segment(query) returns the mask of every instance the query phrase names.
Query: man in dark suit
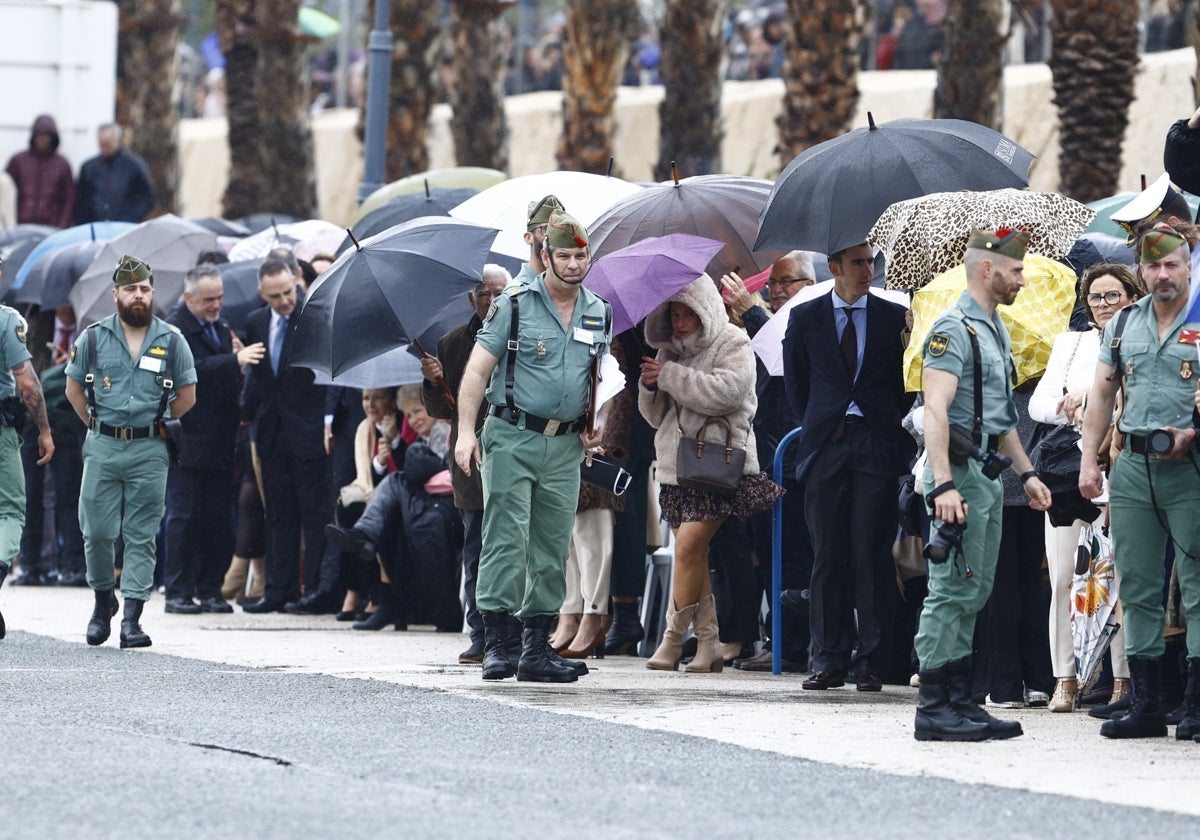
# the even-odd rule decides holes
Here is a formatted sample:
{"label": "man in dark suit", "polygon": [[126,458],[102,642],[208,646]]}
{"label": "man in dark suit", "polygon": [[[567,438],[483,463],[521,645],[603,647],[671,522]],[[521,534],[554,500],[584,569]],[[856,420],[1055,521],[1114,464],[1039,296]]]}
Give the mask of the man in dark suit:
{"label": "man in dark suit", "polygon": [[797,451],[797,480],[805,482],[805,516],[813,543],[814,557],[810,604],[810,627],[813,644],[813,675],[803,683],[803,689],[825,689],[844,685],[846,675],[854,671],[859,691],[879,691],[888,648],[884,635],[892,620],[896,590],[891,548],[897,529],[897,477],[908,469],[917,446],[900,422],[914,399],[903,390],[902,362],[907,328],[905,308],[868,293],[875,263],[870,246],[863,244],[829,255],[829,267],[834,276],[834,291],[793,308],[784,342],[785,380],[789,402],[804,428]]}
{"label": "man in dark suit", "polygon": [[[282,261],[268,258],[259,269],[259,294],[269,305],[252,313],[247,320],[247,340],[266,346],[263,363],[249,370],[242,396],[242,419],[252,421],[251,438],[261,463],[266,525],[266,588],[263,598],[243,608],[248,613],[281,612],[290,601],[302,605],[306,612],[336,610],[335,596],[320,587],[321,560],[325,546],[324,526],[332,516],[333,504],[328,442],[325,437],[327,388],[315,384],[313,371],[288,365],[291,342],[295,336],[294,321],[301,303],[293,274]],[[302,530],[305,550],[304,581],[307,596],[297,602],[300,586],[300,551]]]}
{"label": "man in dark suit", "polygon": [[238,406],[242,366],[259,364],[266,352],[262,342],[244,346],[220,315],[223,296],[223,282],[217,266],[203,263],[190,270],[185,279],[184,300],[167,321],[179,329],[192,351],[197,373],[197,406],[180,420],[182,435],[179,460],[170,465],[167,484],[166,551],[164,574],[167,613],[232,612],[232,607],[220,597],[221,584],[233,552],[232,518],[234,449],[238,423]]}

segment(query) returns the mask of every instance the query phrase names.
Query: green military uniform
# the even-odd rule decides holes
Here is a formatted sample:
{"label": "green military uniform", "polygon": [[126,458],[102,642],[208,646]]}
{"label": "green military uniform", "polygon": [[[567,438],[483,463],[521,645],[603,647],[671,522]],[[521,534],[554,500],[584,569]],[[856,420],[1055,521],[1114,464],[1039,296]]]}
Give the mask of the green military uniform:
{"label": "green military uniform", "polygon": [[[934,669],[971,655],[976,615],[986,602],[992,590],[1001,536],[1003,492],[1002,482],[984,477],[978,460],[967,457],[964,463],[951,463],[952,479],[968,508],[962,555],[929,565],[929,593],[925,599],[915,646],[922,670]],[[973,427],[975,390],[973,353],[968,328],[978,337],[982,366],[982,435],[1001,436],[1016,427],[1018,416],[1011,397],[1013,366],[1010,337],[998,313],[989,319],[980,305],[965,291],[955,306],[942,315],[932,327],[923,352],[924,368],[946,371],[958,377],[957,389],[948,411],[949,426],[969,435]],[[923,479],[925,493],[934,488],[933,469],[927,465]],[[931,534],[943,523],[935,518]]]}
{"label": "green military uniform", "polygon": [[[18,551],[25,518],[25,480],[20,454],[20,438],[19,429],[0,423],[0,568],[7,570]],[[0,305],[0,400],[19,399],[12,370],[31,358],[26,343],[27,323],[17,311],[9,307]]]}
{"label": "green military uniform", "polygon": [[[585,288],[581,287],[569,325],[564,327],[542,275],[527,285],[512,287],[494,303],[475,341],[499,359],[485,395],[491,408],[480,436],[484,501],[481,556],[476,597],[480,613],[520,613],[522,618],[556,615],[565,595],[565,563],[578,500],[580,463],[583,457],[580,435],[589,395],[589,367],[594,357],[608,350],[612,325],[606,322],[606,302]],[[507,394],[508,342],[514,302],[518,302],[519,322],[511,411]],[[548,240],[553,247],[577,247],[577,243],[559,244],[552,229]],[[554,421],[543,433],[533,430],[547,420]]]}
{"label": "green military uniform", "polygon": [[[79,504],[79,517],[85,545],[88,584],[96,591],[110,590],[115,586],[114,539],[122,535],[125,547],[121,589],[125,598],[143,602],[150,598],[155,560],[155,539],[164,508],[168,463],[167,444],[154,427],[164,389],[164,380],[171,380],[175,389],[197,382],[192,352],[178,330],[154,316],[137,357],[132,357],[118,315],[112,315],[90,326],[77,338],[65,374],[88,389],[86,378],[93,370],[94,415],[83,446],[83,471]],[[93,335],[96,359],[91,359]]]}

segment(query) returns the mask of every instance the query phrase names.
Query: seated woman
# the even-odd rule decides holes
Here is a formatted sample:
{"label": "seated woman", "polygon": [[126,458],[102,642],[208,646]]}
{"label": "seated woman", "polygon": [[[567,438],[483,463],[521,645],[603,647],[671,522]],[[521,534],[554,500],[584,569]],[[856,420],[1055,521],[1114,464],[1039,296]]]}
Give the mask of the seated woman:
{"label": "seated woman", "polygon": [[441,632],[459,632],[462,628],[462,610],[458,595],[459,554],[462,543],[462,525],[454,506],[447,461],[450,424],[429,417],[421,400],[420,386],[405,386],[398,392],[397,403],[417,438],[405,449],[404,470],[387,475],[374,491],[361,517],[352,527],[328,526],[326,535],[344,553],[366,561],[378,557],[383,579],[378,609],[367,621],[354,625],[356,629],[377,630],[390,624],[405,630],[409,621],[432,623]]}

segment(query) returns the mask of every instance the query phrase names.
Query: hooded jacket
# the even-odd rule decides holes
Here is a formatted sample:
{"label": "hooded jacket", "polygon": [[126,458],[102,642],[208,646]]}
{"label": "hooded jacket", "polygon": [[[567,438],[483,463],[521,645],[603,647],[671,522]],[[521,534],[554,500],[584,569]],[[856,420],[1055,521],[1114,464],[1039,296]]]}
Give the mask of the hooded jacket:
{"label": "hooded jacket", "polygon": [[[42,224],[61,228],[70,226],[75,212],[76,192],[71,168],[65,157],[57,153],[60,141],[55,121],[50,115],[39,115],[33,123],[28,149],[15,155],[10,159],[6,170],[17,185],[17,221],[22,224]],[[34,140],[38,134],[48,134],[52,138],[49,148],[43,152],[36,151]]]}
{"label": "hooded jacket", "polygon": [[[751,423],[758,405],[755,390],[755,359],[747,333],[729,322],[722,299],[712,279],[706,273],[657,308],[645,319],[646,344],[658,350],[657,359],[665,362],[659,374],[657,391],[639,383],[639,409],[650,425],[656,428],[655,442],[658,481],[663,484],[677,484],[676,454],[681,425],[685,436],[695,437],[707,418],[725,418],[729,423],[734,447],[746,449],[744,474],[750,475],[760,472]],[[670,321],[669,303],[681,302],[700,316],[700,329],[683,341],[675,340]],[[709,422],[704,439],[725,444],[725,426]]]}

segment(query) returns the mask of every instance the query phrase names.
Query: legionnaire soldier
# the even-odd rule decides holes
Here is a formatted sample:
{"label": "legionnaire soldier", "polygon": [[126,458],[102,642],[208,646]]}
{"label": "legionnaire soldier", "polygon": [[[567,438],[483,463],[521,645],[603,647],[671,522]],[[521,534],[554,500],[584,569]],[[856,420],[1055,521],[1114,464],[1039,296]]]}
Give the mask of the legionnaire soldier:
{"label": "legionnaire soldier", "polygon": [[[557,210],[550,218],[541,257],[547,269],[530,284],[510,287],[491,307],[478,335],[458,392],[459,433],[454,459],[468,476],[476,463],[481,466],[484,494],[481,555],[476,597],[485,627],[484,679],[499,679],[514,675],[522,681],[571,682],[587,670],[557,657],[546,641],[565,594],[565,566],[578,497],[583,448],[597,445],[602,435],[599,421],[592,435],[584,435],[589,397],[589,368],[611,344],[611,318],[605,301],[581,286],[590,262],[587,231],[575,218]],[[520,658],[515,670],[506,651],[510,617],[519,611],[524,625]],[[475,421],[485,389],[490,407],[479,439],[475,433]]]}
{"label": "legionnaire soldier", "polygon": [[[1102,492],[1102,476],[1096,460],[1096,450],[1111,420],[1116,392],[1124,387],[1123,411],[1117,428],[1126,435],[1126,445],[1111,469],[1109,505],[1133,694],[1133,702],[1127,715],[1105,721],[1100,734],[1114,739],[1167,735],[1159,660],[1164,652],[1163,565],[1168,540],[1172,540],[1184,607],[1190,616],[1200,616],[1200,458],[1196,454],[1197,342],[1200,337],[1200,322],[1189,321],[1190,252],[1181,234],[1165,224],[1156,226],[1143,236],[1139,247],[1139,268],[1150,294],[1114,317],[1104,332],[1095,379],[1085,411],[1079,487],[1084,497],[1093,498]],[[1175,736],[1184,741],[1200,734],[1200,632],[1190,627],[1187,640],[1189,668],[1183,716]]]}
{"label": "legionnaire soldier", "polygon": [[[26,346],[28,324],[16,310],[0,304],[0,586],[10,571],[12,561],[18,552],[25,519],[25,479],[20,453],[20,432],[27,416],[32,419],[38,429],[39,465],[50,462],[54,449],[40,381],[30,361],[31,355]],[[0,640],[6,635],[6,625],[0,612]]]}
{"label": "legionnaire soldier", "polygon": [[148,647],[152,642],[139,623],[144,603],[150,598],[155,560],[155,537],[163,514],[169,457],[164,420],[181,418],[194,404],[197,377],[190,348],[177,329],[153,315],[153,275],[149,266],[132,256],[123,256],[115,269],[113,295],[119,312],[88,327],[77,340],[66,368],[68,399],[89,430],[82,448],[84,464],[79,502],[79,519],[84,538],[88,582],[94,591],[95,605],[86,633],[88,645],[100,645],[110,636],[110,624],[118,609],[115,593],[114,540],[122,535],[125,547],[121,589],[125,600],[120,636],[120,647]]}
{"label": "legionnaire soldier", "polygon": [[527,229],[523,239],[530,247],[530,256],[528,261],[524,263],[513,281],[513,285],[526,285],[531,283],[547,268],[542,259],[542,252],[550,218],[554,212],[567,212],[557,197],[551,194],[537,201],[530,201],[527,207]]}
{"label": "legionnaire soldier", "polygon": [[[972,701],[971,693],[971,643],[977,615],[991,595],[1001,536],[1003,489],[998,475],[1008,464],[1019,473],[1033,509],[1047,510],[1052,496],[1033,469],[1016,432],[1018,416],[1012,397],[1013,364],[1009,334],[995,308],[999,304],[1012,304],[1023,285],[1023,260],[1029,235],[1021,231],[1002,228],[993,232],[976,230],[970,235],[964,257],[968,286],[956,304],[935,322],[923,350],[926,449],[929,458],[922,481],[933,520],[929,547],[929,593],[925,600],[915,646],[920,665],[919,702],[914,722],[917,740],[971,741],[1022,735],[1020,723],[995,719]],[[954,546],[956,532],[962,544]]]}

